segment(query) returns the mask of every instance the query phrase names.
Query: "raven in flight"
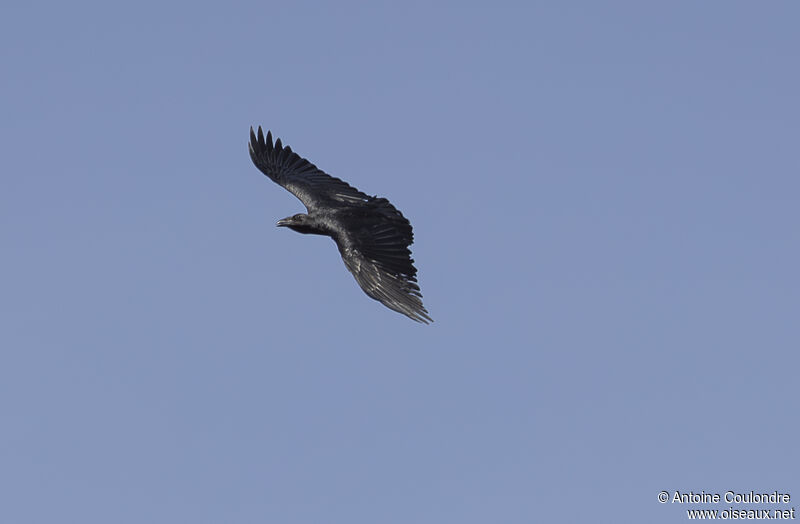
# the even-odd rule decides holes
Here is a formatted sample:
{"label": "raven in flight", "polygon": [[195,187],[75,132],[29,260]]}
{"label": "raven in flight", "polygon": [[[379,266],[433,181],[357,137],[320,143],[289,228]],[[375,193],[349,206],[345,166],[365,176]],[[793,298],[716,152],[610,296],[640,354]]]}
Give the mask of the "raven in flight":
{"label": "raven in flight", "polygon": [[366,294],[391,309],[422,323],[433,322],[423,305],[409,246],[413,243],[412,227],[406,218],[386,199],[364,194],[340,179],[330,176],[277,140],[273,143],[271,131],[265,137],[259,125],[257,134],[250,128],[249,152],[254,165],[272,180],[296,196],[307,208],[309,214],[299,214],[279,220],[276,226],[285,226],[300,233],[330,236],[336,243],[346,266]]}

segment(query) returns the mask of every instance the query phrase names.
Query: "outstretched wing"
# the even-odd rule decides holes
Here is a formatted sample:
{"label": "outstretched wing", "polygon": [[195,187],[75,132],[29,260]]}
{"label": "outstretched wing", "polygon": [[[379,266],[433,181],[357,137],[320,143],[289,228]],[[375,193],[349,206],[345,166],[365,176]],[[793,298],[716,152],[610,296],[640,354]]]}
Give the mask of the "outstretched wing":
{"label": "outstretched wing", "polygon": [[433,321],[424,307],[420,290],[415,277],[410,277],[394,274],[386,271],[376,262],[367,258],[357,251],[342,252],[342,257],[348,269],[354,276],[360,286],[368,296],[382,303],[389,308],[403,314],[416,321],[426,324]]}
{"label": "outstretched wing", "polygon": [[271,131],[265,137],[260,125],[256,134],[251,126],[250,133],[249,152],[254,165],[271,179],[298,197],[310,211],[332,201],[356,205],[367,201],[371,198],[338,178],[328,175],[313,164],[292,151],[289,146],[282,146],[280,138],[273,144]]}
{"label": "outstretched wing", "polygon": [[413,234],[411,226],[407,219],[384,198],[376,198],[371,201],[359,219],[360,227],[340,232],[339,238],[335,238],[345,265],[366,294],[393,310],[401,313],[418,322],[428,323],[433,321],[424,307],[409,246],[413,241]]}

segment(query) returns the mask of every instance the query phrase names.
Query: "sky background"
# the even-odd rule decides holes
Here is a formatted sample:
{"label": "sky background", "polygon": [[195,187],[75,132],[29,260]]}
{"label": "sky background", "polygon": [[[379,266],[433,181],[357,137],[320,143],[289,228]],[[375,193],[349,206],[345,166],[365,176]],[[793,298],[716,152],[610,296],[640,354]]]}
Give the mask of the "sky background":
{"label": "sky background", "polygon": [[[269,523],[383,523],[684,522],[687,509],[728,509],[732,504],[659,504],[658,492],[789,492],[792,503],[766,505],[773,510],[800,506],[800,424],[798,417],[800,346],[800,102],[800,6],[795,2],[530,2],[520,5],[170,2],[79,2],[6,2],[0,10],[0,151],[3,161],[0,195],[0,341],[0,521],[14,524]],[[261,124],[327,172],[368,193],[388,197],[415,226],[414,256],[432,325],[419,325],[366,297],[345,268],[332,241],[276,228],[276,220],[305,210],[299,201],[258,172],[247,155],[248,126]]]}

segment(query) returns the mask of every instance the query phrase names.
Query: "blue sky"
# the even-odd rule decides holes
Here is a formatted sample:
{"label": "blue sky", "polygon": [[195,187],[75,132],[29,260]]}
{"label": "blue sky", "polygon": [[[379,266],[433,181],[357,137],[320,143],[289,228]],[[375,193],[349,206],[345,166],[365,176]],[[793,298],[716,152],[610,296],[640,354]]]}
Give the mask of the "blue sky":
{"label": "blue sky", "polygon": [[[2,351],[0,355],[0,521],[19,523],[380,523],[683,522],[686,509],[730,506],[659,504],[658,491],[790,492],[792,508],[800,498],[797,399],[800,296],[798,224],[800,109],[796,2],[527,3],[515,6],[220,3],[32,3],[3,6],[0,18],[2,187],[0,204]],[[367,298],[348,274],[332,241],[274,227],[276,220],[304,210],[299,201],[255,170],[245,150],[249,126],[261,124],[321,168],[368,193],[389,197],[415,226],[414,252],[424,298],[435,324],[421,326]]]}

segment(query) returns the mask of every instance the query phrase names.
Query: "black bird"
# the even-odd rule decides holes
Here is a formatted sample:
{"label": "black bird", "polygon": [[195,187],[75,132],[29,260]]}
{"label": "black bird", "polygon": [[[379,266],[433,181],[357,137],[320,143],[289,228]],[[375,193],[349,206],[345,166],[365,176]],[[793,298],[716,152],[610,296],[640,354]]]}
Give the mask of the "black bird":
{"label": "black bird", "polygon": [[409,246],[413,243],[413,232],[409,221],[386,199],[364,194],[340,179],[330,176],[277,140],[273,143],[270,131],[265,138],[260,125],[257,134],[250,128],[249,152],[254,165],[272,180],[296,196],[307,208],[309,214],[299,214],[279,220],[276,226],[284,226],[301,233],[330,236],[336,243],[347,268],[367,295],[393,310],[401,313],[418,322],[433,322],[423,305]]}

